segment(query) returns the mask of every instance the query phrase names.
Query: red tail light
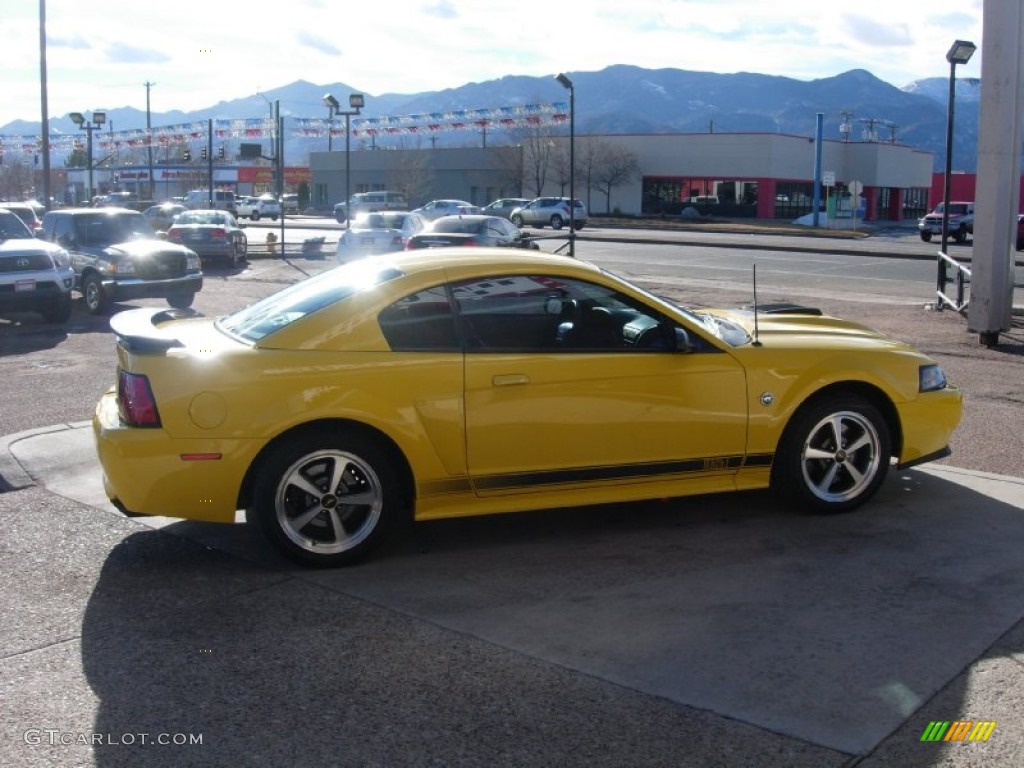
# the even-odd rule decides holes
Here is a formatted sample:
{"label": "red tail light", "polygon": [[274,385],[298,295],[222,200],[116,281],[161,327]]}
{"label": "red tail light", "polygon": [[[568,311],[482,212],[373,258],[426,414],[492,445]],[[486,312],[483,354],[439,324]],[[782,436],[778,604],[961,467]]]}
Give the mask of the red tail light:
{"label": "red tail light", "polygon": [[469,246],[476,246],[481,244],[476,240],[472,238],[469,238],[464,241],[464,245]]}
{"label": "red tail light", "polygon": [[156,428],[162,426],[154,397],[147,376],[129,373],[123,370],[119,372],[118,389],[118,407],[120,416],[123,423],[129,426],[137,427]]}
{"label": "red tail light", "polygon": [[179,242],[183,239],[180,230],[172,229],[167,232],[169,241]]}
{"label": "red tail light", "polygon": [[225,239],[227,235],[226,230],[218,228],[211,231],[211,239]]}
{"label": "red tail light", "polygon": [[391,248],[395,250],[400,250],[403,248],[403,244],[402,237],[399,235],[393,237],[391,244]]}

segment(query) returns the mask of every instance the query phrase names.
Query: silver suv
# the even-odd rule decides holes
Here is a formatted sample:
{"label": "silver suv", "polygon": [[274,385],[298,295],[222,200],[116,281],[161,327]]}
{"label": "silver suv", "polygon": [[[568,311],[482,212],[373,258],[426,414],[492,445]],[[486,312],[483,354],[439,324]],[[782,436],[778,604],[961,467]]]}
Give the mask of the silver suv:
{"label": "silver suv", "polygon": [[0,311],[31,311],[40,313],[46,322],[63,323],[69,319],[72,307],[71,293],[74,277],[68,252],[63,248],[43,241],[35,236],[20,218],[8,209],[0,208]]}
{"label": "silver suv", "polygon": [[[549,225],[557,231],[570,223],[569,197],[538,197],[526,205],[512,211],[509,218],[517,227],[530,226],[540,228]],[[582,229],[587,221],[587,210],[585,205],[577,198],[574,202],[574,210],[571,217],[576,230]]]}

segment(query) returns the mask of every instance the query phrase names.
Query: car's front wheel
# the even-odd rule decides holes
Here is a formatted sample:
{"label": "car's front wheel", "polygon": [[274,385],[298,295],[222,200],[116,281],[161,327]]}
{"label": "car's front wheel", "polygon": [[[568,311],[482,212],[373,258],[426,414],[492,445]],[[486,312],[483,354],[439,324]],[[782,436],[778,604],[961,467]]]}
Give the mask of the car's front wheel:
{"label": "car's front wheel", "polygon": [[82,292],[86,308],[90,314],[97,315],[104,313],[107,309],[109,305],[109,300],[103,288],[102,282],[97,274],[90,274],[84,278],[82,286]]}
{"label": "car's front wheel", "polygon": [[271,449],[259,466],[253,491],[253,502],[246,515],[285,556],[301,564],[317,567],[343,566],[355,562],[383,542],[398,518],[402,506],[400,484],[387,454],[376,440],[360,435],[347,435],[324,431],[297,435],[286,439]]}
{"label": "car's front wheel", "polygon": [[922,231],[920,234],[921,240],[925,242],[930,242],[932,236],[930,232],[926,231]]}
{"label": "car's front wheel", "polygon": [[556,214],[551,216],[550,221],[551,227],[556,230],[560,230],[563,225],[563,219],[560,215]]}
{"label": "car's front wheel", "polygon": [[863,398],[853,395],[832,395],[810,402],[797,411],[784,433],[773,462],[772,485],[801,506],[815,512],[834,513],[850,511],[867,501],[879,488],[887,473],[891,451],[891,439],[888,425],[877,408]]}
{"label": "car's front wheel", "polygon": [[523,218],[518,215],[513,215],[510,220],[517,228],[522,228],[523,224]]}
{"label": "car's front wheel", "polygon": [[43,309],[42,314],[44,321],[48,323],[66,323],[70,318],[72,311],[72,301],[70,295],[64,295]]}
{"label": "car's front wheel", "polygon": [[259,211],[252,211],[249,216],[252,221],[257,221],[260,219],[260,215]]}

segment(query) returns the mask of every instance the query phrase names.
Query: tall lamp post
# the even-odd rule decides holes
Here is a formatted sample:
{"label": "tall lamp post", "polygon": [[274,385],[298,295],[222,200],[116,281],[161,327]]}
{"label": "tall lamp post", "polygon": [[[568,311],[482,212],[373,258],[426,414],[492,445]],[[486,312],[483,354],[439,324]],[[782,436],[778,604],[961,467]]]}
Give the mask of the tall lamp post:
{"label": "tall lamp post", "polygon": [[88,175],[88,198],[91,204],[94,189],[93,184],[93,148],[92,135],[94,130],[101,129],[106,120],[106,113],[94,111],[91,116],[91,120],[87,120],[82,113],[74,112],[70,113],[69,117],[79,128],[87,132],[87,153]]}
{"label": "tall lamp post", "polygon": [[[942,227],[941,234],[941,253],[946,256],[949,231],[949,220],[952,154],[953,142],[955,90],[955,73],[957,64],[967,64],[977,48],[973,42],[956,40],[946,54],[950,67],[945,156]],[[947,281],[947,266],[943,257],[938,258],[937,290],[943,294]],[[939,310],[943,306],[940,300],[935,305]]]}
{"label": "tall lamp post", "polygon": [[345,201],[346,229],[350,229],[350,213],[349,209],[351,196],[350,191],[350,120],[351,116],[361,114],[361,110],[365,105],[365,99],[363,94],[358,94],[354,93],[349,95],[349,105],[350,109],[345,111],[336,111],[336,114],[344,115],[346,119],[345,150],[346,159],[345,162],[346,171],[345,184]]}
{"label": "tall lamp post", "polygon": [[574,86],[572,82],[563,72],[555,77],[562,86],[569,90],[570,98],[570,196],[569,206],[570,210],[569,257],[575,257],[575,190],[574,179],[575,167],[574,148],[575,140],[574,117],[575,113],[574,98]]}
{"label": "tall lamp post", "polygon": [[337,99],[329,93],[324,95],[323,100],[324,104],[328,107],[329,111],[328,134],[328,152],[332,152],[332,141],[333,119],[340,109],[340,104]]}

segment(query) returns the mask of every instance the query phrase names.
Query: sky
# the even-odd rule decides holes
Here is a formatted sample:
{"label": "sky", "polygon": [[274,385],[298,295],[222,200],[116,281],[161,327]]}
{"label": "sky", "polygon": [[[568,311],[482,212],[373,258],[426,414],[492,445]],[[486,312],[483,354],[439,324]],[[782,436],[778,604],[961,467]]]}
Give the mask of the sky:
{"label": "sky", "polygon": [[[173,0],[164,3],[139,0],[0,0],[0,88],[0,127],[15,119],[41,120],[40,5],[45,6],[48,112],[51,117],[131,106],[145,111],[148,81],[152,111],[195,110],[303,80],[316,84],[342,83],[371,97],[384,93],[415,94],[516,75],[537,76],[596,71],[617,64],[723,73],[752,72],[808,81],[862,68],[897,87],[928,77],[948,78],[947,50],[955,39],[974,41],[980,51],[956,76],[981,77],[983,0],[769,0],[384,0],[380,3],[363,0]],[[326,109],[320,102],[309,104],[311,118]],[[465,109],[505,106],[497,104],[466,104]]]}

